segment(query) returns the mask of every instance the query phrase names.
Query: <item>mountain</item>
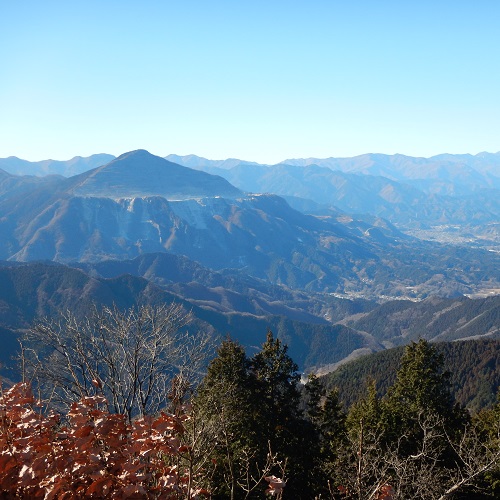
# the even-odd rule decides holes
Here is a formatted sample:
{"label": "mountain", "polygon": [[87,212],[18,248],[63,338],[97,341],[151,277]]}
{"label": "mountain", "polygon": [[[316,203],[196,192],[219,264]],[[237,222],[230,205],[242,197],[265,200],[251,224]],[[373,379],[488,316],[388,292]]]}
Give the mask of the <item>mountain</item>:
{"label": "mountain", "polygon": [[[129,306],[143,302],[179,301],[195,313],[197,327],[239,339],[250,351],[262,342],[269,327],[290,346],[290,353],[303,370],[333,365],[357,354],[378,351],[424,336],[432,340],[497,337],[500,305],[496,297],[473,301],[462,296],[500,290],[500,253],[485,251],[472,246],[446,245],[420,240],[402,232],[413,228],[426,229],[441,225],[471,224],[498,225],[500,201],[494,184],[496,156],[480,158],[467,179],[478,179],[470,189],[450,174],[452,162],[459,171],[465,159],[442,157],[434,161],[448,165],[448,181],[458,187],[450,194],[432,193],[422,184],[427,178],[410,179],[409,166],[400,158],[403,181],[370,174],[336,171],[316,165],[302,166],[287,165],[265,166],[231,162],[217,165],[208,163],[203,167],[222,175],[215,175],[183,166],[138,149],[73,177],[14,175],[0,168],[0,259],[10,260],[0,266],[0,332],[5,360],[15,347],[16,335],[35,318],[69,308],[83,315],[95,304]],[[371,157],[383,174],[382,165],[396,161]],[[201,161],[195,157],[183,157],[185,162]],[[282,196],[252,192],[278,192]]]}
{"label": "mountain", "polygon": [[[395,302],[380,306],[360,300],[355,301],[293,291],[233,273],[218,273],[205,269],[183,257],[161,254],[138,257],[132,261],[113,261],[83,265],[78,269],[55,263],[45,262],[22,263],[0,262],[0,337],[2,341],[1,362],[11,365],[10,358],[18,348],[17,336],[36,319],[44,316],[55,317],[61,311],[70,310],[80,318],[96,307],[117,305],[121,309],[144,303],[155,304],[176,301],[192,312],[196,318],[191,328],[213,332],[214,337],[229,335],[240,342],[251,352],[265,340],[266,331],[270,328],[281,340],[289,345],[291,355],[302,370],[326,370],[355,354],[384,351],[387,346],[405,343],[414,337],[410,336],[404,341],[400,335],[414,320],[417,328],[427,325],[431,331],[445,333],[441,337],[435,334],[426,338],[466,338],[474,329],[476,333],[494,335],[489,324],[495,325],[498,337],[498,313],[500,306],[498,298],[470,300],[461,298],[450,300],[434,299],[418,303]],[[381,334],[376,327],[370,332],[365,326],[371,322],[382,326],[384,315],[390,319],[387,334]],[[425,320],[417,321],[422,314]]]}
{"label": "mountain", "polygon": [[178,164],[188,167],[200,170],[211,169],[221,169],[223,170],[232,168],[241,164],[258,166],[258,163],[231,158],[224,160],[211,160],[191,154],[191,155],[180,156],[174,154],[170,154],[164,158]]}
{"label": "mountain", "polygon": [[73,176],[108,163],[115,158],[113,155],[105,154],[95,154],[88,157],[77,156],[67,161],[48,160],[33,162],[23,160],[13,156],[0,159],[0,167],[10,173],[17,175],[32,175],[36,176],[57,175],[61,175],[65,177]]}
{"label": "mountain", "polygon": [[[95,262],[112,259],[130,259],[147,253],[164,252],[185,256],[209,268],[217,270],[233,268],[250,276],[297,289],[359,297],[402,297],[421,298],[433,293],[446,296],[454,296],[497,286],[500,255],[491,252],[442,246],[408,237],[383,220],[372,217],[358,219],[328,208],[310,216],[295,210],[280,197],[273,195],[244,195],[222,178],[174,164],[143,151],[136,151],[123,155],[104,166],[68,179],[56,178],[47,186],[40,179],[26,191],[19,194],[0,193],[0,230],[3,236],[0,242],[0,258],[21,261],[46,259],[61,262]],[[19,182],[28,189],[25,179],[21,176]]]}
{"label": "mountain", "polygon": [[[318,203],[334,206],[350,213],[372,215],[385,218],[394,224],[416,236],[441,241],[453,241],[463,244],[473,243],[487,248],[497,248],[500,241],[500,230],[497,223],[500,213],[500,153],[481,153],[477,155],[439,155],[429,158],[417,158],[401,155],[366,154],[350,158],[326,158],[290,159],[273,166],[239,163],[220,166],[221,162],[213,162],[197,157],[190,158],[190,165],[211,173],[221,175],[234,185],[245,191],[274,193],[279,195],[311,199]],[[460,228],[451,228],[446,226],[459,224]]]}
{"label": "mountain", "polygon": [[60,311],[70,310],[81,319],[95,307],[115,305],[120,308],[127,308],[142,304],[158,304],[175,301],[194,313],[195,321],[190,327],[194,330],[202,329],[213,334],[215,340],[220,336],[229,335],[243,344],[249,351],[253,351],[265,341],[267,329],[271,329],[289,344],[290,353],[302,369],[313,364],[322,364],[324,359],[338,361],[348,355],[349,349],[364,347],[367,343],[366,336],[357,333],[342,325],[332,325],[323,319],[316,318],[313,323],[295,320],[282,314],[254,314],[236,309],[226,312],[217,310],[204,303],[188,300],[142,278],[125,274],[112,278],[90,276],[82,270],[55,263],[38,262],[25,264],[0,262],[0,337],[3,341],[0,361],[11,365],[11,357],[18,348],[17,339],[22,330],[29,327],[34,320],[43,316],[56,317]]}
{"label": "mountain", "polygon": [[369,333],[378,341],[389,347],[400,345],[423,338],[432,341],[450,341],[467,338],[500,337],[500,296],[497,295],[478,300],[472,300],[466,297],[461,297],[454,299],[430,297],[418,303],[414,303],[406,301],[388,302],[353,320],[346,320],[345,324],[356,330]]}
{"label": "mountain", "polygon": [[[286,159],[279,164],[302,167],[316,165],[340,172],[383,177],[394,181],[413,185],[428,194],[457,195],[469,194],[480,189],[500,189],[500,153],[491,153],[483,152],[476,155],[464,154],[441,154],[429,158],[413,157],[399,154],[391,155],[370,153],[348,158],[326,158]],[[0,168],[11,174],[20,175],[62,175],[66,177],[76,175],[108,163],[116,157],[108,154],[96,154],[86,158],[78,156],[66,161],[47,160],[35,162],[31,162],[14,157],[0,159]],[[269,166],[253,162],[232,158],[224,160],[210,160],[193,154],[182,156],[170,153],[165,159],[176,164],[213,173],[231,169],[238,166],[255,167]]]}
{"label": "mountain", "polygon": [[121,261],[111,260],[93,263],[80,263],[72,264],[94,277],[113,278],[126,274],[145,278],[166,290],[176,294],[203,308],[230,314],[234,312],[264,316],[276,315],[303,322],[318,324],[326,324],[331,321],[336,321],[354,314],[368,311],[377,305],[365,300],[347,300],[337,299],[328,295],[315,294],[272,284],[267,281],[254,278],[236,269],[228,269],[217,271],[206,268],[184,256],[160,253],[142,255],[134,259]]}
{"label": "mountain", "polygon": [[1,258],[22,261],[45,259],[63,262],[95,262],[112,258],[125,259],[152,252],[167,252],[188,257],[212,269],[237,268],[251,276],[295,288],[334,293],[358,293],[360,297],[385,295],[408,296],[425,296],[432,292],[442,294],[473,293],[481,283],[493,287],[498,279],[498,255],[486,252],[449,248],[416,240],[398,239],[381,227],[352,223],[351,219],[339,222],[335,217],[310,217],[294,210],[281,198],[269,194],[233,200],[216,198],[171,202],[159,197],[112,200],[108,198],[66,197],[48,198],[44,206],[17,203],[0,224],[6,237],[0,242]]}
{"label": "mountain", "polygon": [[230,198],[241,195],[241,192],[222,178],[170,162],[162,158],[155,156],[144,150],[137,150],[122,155],[107,164],[82,174],[72,179],[74,183],[70,191],[73,195],[115,198],[154,196],[161,196],[167,199],[182,199],[209,196],[213,197],[220,196]]}
{"label": "mountain", "polygon": [[481,153],[475,156],[471,155],[439,155],[429,158],[418,158],[402,155],[366,154],[350,158],[333,158],[319,159],[315,158],[286,160],[280,163],[289,165],[302,166],[316,165],[343,172],[385,177],[394,181],[409,183],[423,189],[426,193],[452,194],[464,194],[482,188],[500,188],[500,152],[495,154]]}
{"label": "mountain", "polygon": [[484,224],[498,220],[500,216],[500,191],[492,189],[462,196],[451,196],[427,193],[415,186],[392,180],[386,177],[355,173],[346,173],[315,165],[299,166],[282,164],[270,167],[260,166],[249,167],[241,165],[225,171],[219,171],[229,182],[243,190],[254,192],[263,192],[312,200],[326,206],[333,206],[348,213],[372,215],[385,218],[403,229],[411,227],[425,227],[447,224]]}
{"label": "mountain", "polygon": [[10,198],[21,197],[25,197],[32,192],[40,188],[50,189],[60,184],[63,178],[55,175],[41,177],[29,176],[19,176],[10,174],[5,171],[0,169],[0,200]]}

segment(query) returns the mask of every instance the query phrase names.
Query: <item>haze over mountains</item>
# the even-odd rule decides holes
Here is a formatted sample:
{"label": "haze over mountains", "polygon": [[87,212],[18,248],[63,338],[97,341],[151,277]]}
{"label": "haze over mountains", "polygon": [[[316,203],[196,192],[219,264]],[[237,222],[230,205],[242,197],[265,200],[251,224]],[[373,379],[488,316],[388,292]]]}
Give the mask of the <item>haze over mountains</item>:
{"label": "haze over mountains", "polygon": [[33,175],[37,176],[50,175],[61,175],[67,177],[78,174],[97,167],[109,162],[115,158],[113,155],[105,154],[96,154],[89,157],[82,157],[78,156],[66,161],[48,160],[32,162],[12,156],[7,158],[0,159],[0,168],[14,175]]}
{"label": "haze over mountains", "polygon": [[[33,184],[33,178],[27,178],[28,186],[19,194],[8,187],[0,192],[0,225],[4,238],[0,244],[0,259],[27,261],[43,259],[62,262],[97,261],[105,259],[127,259],[151,252],[167,252],[182,255],[214,269],[235,268],[247,274],[291,287],[338,294],[357,293],[370,297],[385,295],[401,297],[420,297],[435,293],[450,295],[475,292],[479,289],[497,287],[497,254],[468,249],[448,248],[407,237],[382,219],[370,217],[353,217],[325,207],[317,213],[301,213],[277,195],[245,195],[221,177],[184,167],[140,150],[125,154],[105,165],[73,177],[56,179],[47,186],[44,178]],[[287,177],[278,173],[283,185],[291,185]]]}
{"label": "haze over mountains", "polygon": [[[412,157],[404,155],[366,154],[349,158],[327,158],[287,159],[279,164],[304,167],[314,165],[342,172],[385,177],[392,180],[420,184],[422,188],[427,189],[426,185],[435,182],[434,190],[441,184],[443,190],[449,189],[456,190],[458,185],[468,190],[482,188],[500,188],[500,152],[494,153],[483,152],[476,155],[464,154],[441,154],[428,158]],[[67,161],[47,160],[32,162],[14,157],[0,158],[0,168],[13,175],[61,175],[69,177],[111,162],[115,157],[108,154],[96,154],[86,158],[77,156]],[[176,164],[200,170],[209,170],[216,169],[229,170],[240,165],[253,166],[270,166],[240,159],[211,160],[195,155],[181,155],[170,154],[164,158]]]}
{"label": "haze over mountains", "polygon": [[[284,196],[296,207],[303,207],[294,198],[313,200],[321,206],[315,209],[336,207],[349,213],[362,213],[385,218],[411,234],[428,239],[447,242],[476,243],[483,247],[497,249],[500,242],[500,230],[498,224],[500,213],[500,153],[480,153],[476,155],[457,155],[443,154],[428,158],[417,158],[401,155],[367,154],[351,158],[303,159],[291,159],[274,166],[263,165],[238,159],[210,160],[194,155],[180,156],[171,154],[165,158],[174,163],[221,176],[239,189],[247,192],[272,193]],[[0,169],[12,174],[74,174],[86,171],[93,166],[100,166],[114,158],[109,155],[94,155],[88,158],[76,157],[66,162],[45,161],[32,163],[13,157],[0,160]],[[309,212],[313,209],[309,203]]]}
{"label": "haze over mountains", "polygon": [[[287,342],[302,368],[332,365],[354,352],[376,351],[417,338],[421,329],[429,332],[429,339],[498,336],[499,301],[482,302],[463,297],[495,295],[500,289],[499,219],[500,215],[500,154],[444,155],[428,159],[368,154],[350,159],[290,160],[273,167],[229,159],[218,163],[195,156],[160,158],[140,149],[115,157],[99,155],[62,162],[27,162],[11,157],[0,161],[0,254],[4,283],[11,283],[0,299],[0,325],[9,337],[39,314],[52,313],[62,306],[78,307],[78,294],[84,290],[89,302],[130,304],[140,300],[178,300],[195,309],[200,326],[235,335],[250,349],[270,326]],[[400,299],[389,312],[377,303]],[[381,318],[386,318],[387,331],[372,330]],[[415,317],[427,318],[424,323],[407,324]],[[30,175],[17,175],[26,163]],[[59,264],[42,265],[30,262],[42,260]]]}

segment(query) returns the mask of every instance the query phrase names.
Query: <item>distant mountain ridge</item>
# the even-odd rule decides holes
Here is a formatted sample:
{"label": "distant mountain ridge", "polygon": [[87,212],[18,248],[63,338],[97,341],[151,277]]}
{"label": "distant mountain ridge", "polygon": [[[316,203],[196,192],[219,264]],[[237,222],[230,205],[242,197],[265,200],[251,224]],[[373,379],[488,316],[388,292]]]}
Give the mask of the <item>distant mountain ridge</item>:
{"label": "distant mountain ridge", "polygon": [[[451,182],[485,188],[499,187],[500,175],[500,152],[495,153],[483,152],[475,155],[467,154],[441,154],[430,157],[416,157],[400,154],[391,155],[376,153],[369,153],[351,157],[307,158],[288,159],[281,161],[277,165],[307,166],[315,165],[337,171],[384,177],[400,182],[420,183],[425,189],[425,182],[440,181],[447,185]],[[77,156],[67,161],[47,160],[32,162],[15,157],[0,158],[0,168],[11,174],[20,175],[62,175],[67,177],[79,174],[110,162],[116,157],[108,154],[97,154],[87,157]],[[253,166],[277,166],[240,159],[230,158],[223,160],[211,160],[193,154],[183,155],[169,154],[164,158],[171,162],[194,169],[209,171],[215,169],[228,170],[240,165]]]}
{"label": "distant mountain ridge", "polygon": [[76,156],[68,161],[47,160],[32,162],[18,158],[14,156],[0,159],[0,168],[5,170],[11,174],[18,175],[33,175],[37,176],[50,175],[61,175],[65,177],[76,175],[105,164],[116,158],[112,155],[106,154],[95,154],[87,157]]}
{"label": "distant mountain ridge", "polygon": [[427,192],[412,184],[395,181],[386,177],[356,173],[348,173],[313,164],[306,166],[298,166],[282,164],[271,167],[260,166],[248,167],[240,165],[228,170],[212,169],[237,187],[255,192],[268,192],[280,195],[311,199],[320,204],[334,206],[348,213],[355,214],[365,213],[384,218],[403,227],[422,227],[443,224],[486,223],[500,220],[500,189],[481,189],[476,192],[468,192],[469,188],[455,186],[455,196]]}
{"label": "distant mountain ridge", "polygon": [[231,169],[236,166],[243,164],[251,166],[258,166],[263,164],[233,158],[229,158],[224,160],[210,160],[193,154],[181,156],[173,154],[169,154],[165,159],[187,167],[198,169],[209,168]]}
{"label": "distant mountain ridge", "polygon": [[[459,241],[468,242],[469,227],[478,242],[494,248],[500,244],[500,226],[496,223],[500,218],[500,153],[442,154],[427,158],[412,157],[403,155],[367,154],[349,158],[324,158],[290,159],[273,166],[237,159],[211,160],[195,155],[167,155],[166,161],[222,177],[239,189],[246,192],[273,193],[281,196],[301,198],[356,214],[362,213],[384,218],[413,234],[427,237],[426,230],[441,226],[457,224],[464,226],[460,231]],[[13,157],[0,160],[0,184],[10,174],[32,173],[37,175],[54,174],[67,176],[89,170],[93,166],[109,163],[114,157],[110,155],[94,155],[87,158],[76,157],[65,162],[46,161],[30,162]],[[88,192],[94,195],[110,194],[89,179],[81,189],[82,194]],[[120,191],[120,181],[111,185],[117,197],[132,196],[138,193]],[[437,237],[438,241],[452,239],[454,235],[442,238],[438,230]],[[153,189],[142,189],[143,196],[152,194]],[[176,194],[169,192],[169,198]],[[19,183],[11,179],[9,183]]]}
{"label": "distant mountain ridge", "polygon": [[500,152],[496,153],[480,153],[476,155],[456,155],[444,154],[426,158],[411,157],[399,154],[392,155],[376,154],[366,154],[349,158],[333,158],[320,159],[316,158],[283,160],[281,164],[300,166],[316,165],[348,173],[354,173],[377,176],[382,176],[395,181],[416,183],[420,181],[421,187],[425,188],[425,181],[440,181],[446,185],[453,183],[481,188],[500,188]]}

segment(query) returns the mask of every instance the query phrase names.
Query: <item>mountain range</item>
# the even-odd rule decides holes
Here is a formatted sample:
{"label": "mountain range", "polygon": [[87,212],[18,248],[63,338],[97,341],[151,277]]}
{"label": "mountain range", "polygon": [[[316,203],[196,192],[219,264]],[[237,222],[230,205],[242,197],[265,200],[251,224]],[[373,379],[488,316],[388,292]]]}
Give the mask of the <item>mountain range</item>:
{"label": "mountain range", "polygon": [[[165,157],[170,162],[221,176],[242,191],[277,194],[292,199],[313,200],[320,205],[316,210],[335,207],[350,213],[361,213],[385,218],[402,230],[420,238],[445,242],[452,242],[498,250],[500,242],[500,228],[498,222],[500,211],[500,153],[485,153],[455,155],[445,154],[424,158],[401,155],[366,154],[350,158],[328,158],[288,159],[277,165],[265,165],[238,159],[210,160],[194,155],[181,156],[172,154]],[[55,174],[68,176],[87,171],[92,167],[104,165],[115,157],[101,154],[86,158],[76,157],[65,162],[52,161],[30,162],[13,157],[0,159],[0,169],[12,174],[33,174],[40,175]]]}
{"label": "mountain range", "polygon": [[0,244],[0,259],[21,261],[50,260],[61,262],[95,262],[107,259],[127,259],[153,252],[166,252],[185,256],[209,268],[218,269],[234,268],[256,278],[266,279],[275,284],[317,292],[347,294],[355,293],[368,297],[386,296],[418,298],[431,294],[452,295],[476,292],[480,289],[497,287],[499,254],[473,249],[446,247],[409,237],[382,219],[370,217],[358,218],[328,209],[316,214],[306,214],[292,208],[283,198],[269,194],[245,194],[220,177],[178,165],[140,150],[125,154],[105,165],[73,177],[52,179],[49,184],[44,177],[36,183],[28,176],[28,184],[13,190],[9,188],[0,191],[0,230],[4,236]]}
{"label": "mountain range", "polygon": [[[287,159],[274,166],[284,165],[303,167],[316,166],[327,168],[333,171],[382,177],[398,182],[412,184],[428,193],[453,194],[487,188],[500,188],[500,152],[494,153],[483,152],[476,155],[466,154],[441,154],[427,158],[406,156],[401,154],[390,155],[382,154],[365,154],[348,158],[325,158]],[[47,160],[32,162],[14,157],[0,158],[0,168],[11,174],[18,175],[62,175],[66,177],[76,175],[111,162],[116,157],[108,154],[97,154],[87,157],[77,156],[67,161]],[[194,169],[212,171],[216,169],[227,170],[240,166],[251,167],[273,166],[234,158],[223,160],[211,160],[192,154],[183,156],[172,154],[165,157],[168,161]]]}
{"label": "mountain range", "polygon": [[116,158],[112,155],[106,154],[96,154],[89,157],[77,156],[67,161],[47,160],[32,162],[18,158],[14,156],[0,159],[0,169],[15,175],[32,175],[36,176],[57,175],[61,175],[67,177],[79,174],[107,163]]}
{"label": "mountain range", "polygon": [[[144,302],[179,301],[195,312],[197,327],[236,337],[250,350],[259,345],[270,327],[290,345],[290,352],[303,370],[332,366],[353,355],[382,350],[424,336],[432,340],[451,340],[499,336],[499,303],[495,297],[472,300],[464,296],[494,296],[500,289],[500,254],[496,243],[500,206],[497,183],[499,154],[459,158],[446,155],[425,160],[399,156],[367,155],[355,159],[297,160],[269,167],[235,160],[213,162],[194,156],[161,158],[139,149],[117,157],[100,155],[63,162],[38,162],[31,172],[40,174],[43,166],[50,175],[16,175],[14,168],[22,169],[22,160],[11,157],[0,161],[0,260],[0,333],[12,352],[16,335],[37,317],[68,308],[85,313],[94,304],[128,306]],[[447,236],[470,231],[470,241],[452,240],[450,245],[415,237],[417,231],[432,231],[445,226]],[[72,168],[85,170],[69,176]]]}

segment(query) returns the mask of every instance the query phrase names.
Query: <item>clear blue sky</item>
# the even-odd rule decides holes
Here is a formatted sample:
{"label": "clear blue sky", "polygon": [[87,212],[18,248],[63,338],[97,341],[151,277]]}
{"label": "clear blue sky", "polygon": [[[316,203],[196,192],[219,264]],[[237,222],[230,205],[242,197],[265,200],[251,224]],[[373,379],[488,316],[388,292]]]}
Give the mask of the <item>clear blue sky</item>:
{"label": "clear blue sky", "polygon": [[373,152],[429,156],[440,153],[471,153],[500,151],[500,3],[496,0],[371,1],[217,0],[133,0],[0,0],[0,158],[12,155],[31,160],[62,159],[102,152],[117,154],[142,147],[157,155],[194,153],[214,160],[233,157],[273,164],[286,158],[344,156]]}

